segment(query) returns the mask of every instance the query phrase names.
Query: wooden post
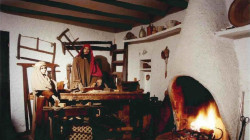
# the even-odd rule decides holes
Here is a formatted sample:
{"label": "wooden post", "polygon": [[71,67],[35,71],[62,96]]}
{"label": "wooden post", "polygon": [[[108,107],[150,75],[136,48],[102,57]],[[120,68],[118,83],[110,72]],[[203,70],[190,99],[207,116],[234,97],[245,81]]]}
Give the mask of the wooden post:
{"label": "wooden post", "polygon": [[20,59],[20,44],[21,38],[21,34],[19,34],[18,38],[17,51],[17,59]]}
{"label": "wooden post", "polygon": [[128,43],[126,43],[124,44],[124,48],[123,61],[124,61],[123,68],[123,81],[127,81],[128,69]]}
{"label": "wooden post", "polygon": [[39,38],[37,38],[37,46],[36,47],[38,51],[39,49]]}
{"label": "wooden post", "polygon": [[24,104],[25,116],[26,132],[30,131],[31,127],[33,126],[31,124],[32,120],[32,114],[31,110],[30,101],[28,101],[29,95],[28,83],[27,72],[27,67],[22,65],[23,75],[23,84],[24,100]]}

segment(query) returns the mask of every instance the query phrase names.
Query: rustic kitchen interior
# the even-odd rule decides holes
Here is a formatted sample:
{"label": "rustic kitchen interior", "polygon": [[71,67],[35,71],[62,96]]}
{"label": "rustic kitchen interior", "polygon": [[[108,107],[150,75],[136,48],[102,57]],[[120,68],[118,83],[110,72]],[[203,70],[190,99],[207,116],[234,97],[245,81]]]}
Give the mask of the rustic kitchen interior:
{"label": "rustic kitchen interior", "polygon": [[[249,1],[245,0],[138,0],[87,0],[83,1],[75,0],[44,0],[40,1],[22,0],[1,0],[0,4],[1,58],[1,88],[0,103],[1,139],[11,140],[16,139],[30,140],[35,139],[81,139],[86,140],[101,139],[170,140],[184,139],[201,140],[209,139],[220,140],[246,140],[250,139],[249,119],[250,115],[250,78],[249,73],[250,67],[250,28]],[[83,87],[76,89],[71,89],[73,61],[85,44],[89,44],[92,48],[96,63],[102,72],[102,88]],[[41,61],[46,62],[49,77],[57,82],[67,80],[59,92],[60,104],[39,104],[39,99],[45,97],[33,95],[31,77],[35,63]],[[40,116],[33,110],[40,106]]]}

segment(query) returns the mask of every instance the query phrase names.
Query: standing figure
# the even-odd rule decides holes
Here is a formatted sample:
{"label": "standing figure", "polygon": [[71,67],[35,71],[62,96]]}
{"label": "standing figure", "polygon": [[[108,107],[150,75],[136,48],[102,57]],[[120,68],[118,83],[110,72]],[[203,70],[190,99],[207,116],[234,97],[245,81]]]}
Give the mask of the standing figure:
{"label": "standing figure", "polygon": [[162,60],[163,58],[165,61],[165,79],[167,76],[167,65],[170,51],[167,46],[166,47],[161,53]]}
{"label": "standing figure", "polygon": [[78,55],[73,59],[72,70],[71,79],[70,88],[73,89],[81,89],[84,87],[95,87],[97,79],[101,79],[102,77],[102,73],[99,67],[95,61],[94,59],[93,52],[90,45],[89,44],[85,44],[81,49]]}

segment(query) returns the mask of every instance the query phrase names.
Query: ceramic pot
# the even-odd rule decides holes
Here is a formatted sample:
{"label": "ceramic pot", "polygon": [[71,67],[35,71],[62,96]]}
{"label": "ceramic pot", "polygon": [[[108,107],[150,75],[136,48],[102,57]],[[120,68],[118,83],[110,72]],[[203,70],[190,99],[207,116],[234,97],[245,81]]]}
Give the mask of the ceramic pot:
{"label": "ceramic pot", "polygon": [[164,28],[164,26],[157,26],[157,31],[159,32],[163,30]]}

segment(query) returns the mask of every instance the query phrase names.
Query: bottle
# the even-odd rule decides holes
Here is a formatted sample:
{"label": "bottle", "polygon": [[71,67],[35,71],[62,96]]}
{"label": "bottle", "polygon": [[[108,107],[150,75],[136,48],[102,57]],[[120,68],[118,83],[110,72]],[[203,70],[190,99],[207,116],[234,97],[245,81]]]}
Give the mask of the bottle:
{"label": "bottle", "polygon": [[143,27],[142,25],[141,28],[141,29],[139,33],[139,38],[145,37],[146,36],[146,32],[144,28]]}
{"label": "bottle", "polygon": [[152,33],[152,27],[150,23],[149,26],[147,28],[147,36],[151,35]]}
{"label": "bottle", "polygon": [[153,24],[152,26],[152,34],[158,33],[157,32],[156,28]]}

